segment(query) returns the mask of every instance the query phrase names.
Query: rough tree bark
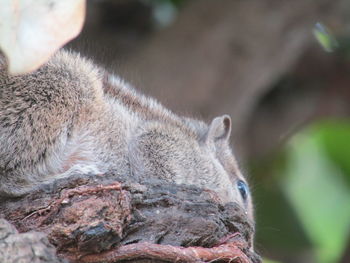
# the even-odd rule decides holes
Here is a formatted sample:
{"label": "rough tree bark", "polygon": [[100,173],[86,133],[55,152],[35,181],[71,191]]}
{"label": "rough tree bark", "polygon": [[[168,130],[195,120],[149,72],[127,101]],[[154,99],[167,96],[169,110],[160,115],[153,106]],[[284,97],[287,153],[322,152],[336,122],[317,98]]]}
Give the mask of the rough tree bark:
{"label": "rough tree bark", "polygon": [[[7,247],[0,254],[0,261],[6,259],[7,263],[17,262],[18,258],[30,254],[18,250],[18,247],[25,247],[24,251],[36,249],[42,253],[33,253],[33,258],[40,258],[36,262],[51,262],[47,258],[55,262],[63,261],[87,263],[118,262],[164,262],[228,262],[260,262],[259,256],[250,251],[254,230],[253,223],[248,221],[244,212],[237,204],[232,203],[225,205],[219,205],[214,192],[192,186],[169,184],[159,181],[150,181],[144,185],[124,178],[117,178],[112,175],[78,176],[69,180],[61,179],[51,184],[44,185],[23,198],[4,200],[0,203],[0,218],[4,218],[15,225],[20,234],[10,227],[0,227],[0,247]],[[59,259],[55,257],[54,248],[46,241],[43,232],[56,248]],[[11,240],[19,240],[23,243],[28,241],[27,246],[16,244]]]}

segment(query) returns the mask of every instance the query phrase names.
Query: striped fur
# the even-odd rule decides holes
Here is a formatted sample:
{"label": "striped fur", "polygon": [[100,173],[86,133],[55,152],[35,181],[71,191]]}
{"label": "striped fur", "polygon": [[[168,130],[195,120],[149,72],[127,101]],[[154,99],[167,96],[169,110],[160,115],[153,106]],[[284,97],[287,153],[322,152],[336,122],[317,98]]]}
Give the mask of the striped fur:
{"label": "striped fur", "polygon": [[156,101],[137,92],[130,84],[98,67],[78,54],[65,51],[60,51],[47,63],[38,70],[30,74],[19,76],[8,76],[6,65],[1,59],[0,69],[0,196],[15,196],[22,195],[44,182],[48,182],[60,177],[68,177],[76,173],[103,173],[111,171],[122,176],[128,176],[143,181],[151,177],[177,183],[192,184],[215,191],[222,202],[237,202],[247,210],[248,215],[252,218],[252,208],[250,196],[248,202],[243,200],[236,185],[238,180],[244,180],[229,146],[229,139],[231,128],[230,118],[226,116],[216,117],[209,126],[201,121],[176,115]]}

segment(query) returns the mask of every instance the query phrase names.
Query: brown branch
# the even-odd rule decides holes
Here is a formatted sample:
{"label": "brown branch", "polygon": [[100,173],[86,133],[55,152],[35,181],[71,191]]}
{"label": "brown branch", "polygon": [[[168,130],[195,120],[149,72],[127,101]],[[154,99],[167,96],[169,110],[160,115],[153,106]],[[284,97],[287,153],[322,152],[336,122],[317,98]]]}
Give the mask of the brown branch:
{"label": "brown branch", "polygon": [[122,260],[132,260],[145,258],[173,262],[210,262],[219,260],[223,262],[232,262],[249,263],[251,262],[242,250],[242,249],[246,248],[246,244],[241,241],[238,240],[212,248],[194,247],[190,247],[186,248],[177,246],[153,244],[151,243],[139,243],[122,246],[103,253],[88,255],[78,259],[76,258],[70,258],[71,262],[82,263],[100,263],[104,262],[109,263],[116,262]]}
{"label": "brown branch", "polygon": [[224,262],[261,262],[259,257],[250,249],[254,230],[252,223],[248,221],[242,209],[235,202],[223,205],[216,203],[211,193],[198,188],[183,185],[167,184],[158,181],[139,184],[132,181],[120,183],[107,175],[100,177],[77,175],[73,180],[58,179],[51,187],[44,187],[18,200],[9,200],[0,204],[0,215],[11,222],[21,233],[33,230],[43,232],[47,235],[49,241],[54,244],[60,258],[82,263],[94,262],[98,263],[130,260],[134,262],[138,260],[151,259],[160,262],[209,262],[213,261]]}

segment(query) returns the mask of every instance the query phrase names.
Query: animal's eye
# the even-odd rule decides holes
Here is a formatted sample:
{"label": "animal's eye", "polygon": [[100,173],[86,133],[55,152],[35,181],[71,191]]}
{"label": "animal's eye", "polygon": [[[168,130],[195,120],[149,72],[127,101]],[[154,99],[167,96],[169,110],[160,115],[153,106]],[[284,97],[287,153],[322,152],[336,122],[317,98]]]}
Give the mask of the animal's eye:
{"label": "animal's eye", "polygon": [[241,195],[243,200],[246,201],[249,193],[249,190],[247,185],[244,181],[240,180],[237,182],[237,186],[239,191]]}

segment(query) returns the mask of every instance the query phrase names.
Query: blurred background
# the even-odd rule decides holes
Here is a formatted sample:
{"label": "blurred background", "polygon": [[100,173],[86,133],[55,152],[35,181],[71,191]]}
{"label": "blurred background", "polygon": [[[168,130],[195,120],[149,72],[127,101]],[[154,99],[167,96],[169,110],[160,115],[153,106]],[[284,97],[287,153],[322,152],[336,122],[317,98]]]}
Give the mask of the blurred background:
{"label": "blurred background", "polygon": [[350,262],[350,47],[350,2],[345,0],[127,0],[88,0],[87,20],[83,32],[68,47],[80,51],[103,66],[127,79],[143,92],[158,99],[169,108],[180,114],[199,117],[207,121],[218,115],[229,114],[233,121],[232,145],[243,170],[249,179],[254,200],[257,225],[256,250],[265,258],[264,262],[315,262],[319,263]]}

